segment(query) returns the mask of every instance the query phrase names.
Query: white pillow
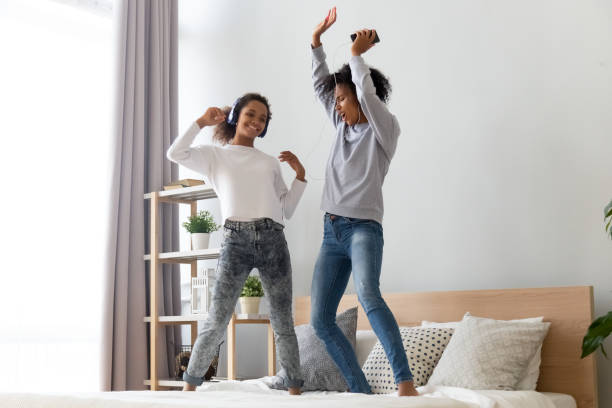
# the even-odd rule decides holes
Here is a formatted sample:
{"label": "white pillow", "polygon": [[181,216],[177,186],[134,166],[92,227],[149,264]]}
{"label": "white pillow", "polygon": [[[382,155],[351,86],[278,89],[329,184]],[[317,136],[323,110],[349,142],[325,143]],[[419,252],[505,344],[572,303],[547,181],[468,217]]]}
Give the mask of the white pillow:
{"label": "white pillow", "polygon": [[360,367],[362,367],[371,351],[376,343],[378,339],[376,335],[373,330],[356,330],[356,354]]}
{"label": "white pillow", "polygon": [[430,327],[445,328],[449,328],[456,329],[460,322],[461,321],[449,322],[436,322],[423,320],[421,323],[421,327]]}
{"label": "white pillow", "polygon": [[525,390],[529,391],[536,390],[538,378],[539,378],[541,361],[541,355],[542,345],[540,345],[536,352],[534,356],[530,361],[527,367],[521,376],[521,378],[515,388],[515,390]]}
{"label": "white pillow", "polygon": [[[527,367],[521,376],[521,378],[515,388],[515,390],[535,390],[537,386],[537,382],[539,377],[540,371],[539,369],[541,364],[541,344],[532,359],[530,361]],[[423,327],[451,328],[456,329],[459,322],[445,322],[441,323],[423,320],[420,325]],[[511,322],[516,322],[539,323],[543,321],[543,316],[530,318],[509,320]],[[469,315],[469,312],[465,314]]]}
{"label": "white pillow", "polygon": [[445,351],[429,380],[429,384],[452,386],[473,389],[491,389],[514,390],[519,382],[529,363],[542,343],[551,323],[536,322],[504,321],[476,317],[466,314],[458,326]]}
{"label": "white pillow", "polygon": [[[425,385],[435,366],[442,355],[453,333],[454,329],[443,329],[431,327],[400,327],[400,333],[414,381],[415,386]],[[374,394],[384,394],[397,391],[393,372],[381,343],[377,341],[363,366],[364,373]]]}

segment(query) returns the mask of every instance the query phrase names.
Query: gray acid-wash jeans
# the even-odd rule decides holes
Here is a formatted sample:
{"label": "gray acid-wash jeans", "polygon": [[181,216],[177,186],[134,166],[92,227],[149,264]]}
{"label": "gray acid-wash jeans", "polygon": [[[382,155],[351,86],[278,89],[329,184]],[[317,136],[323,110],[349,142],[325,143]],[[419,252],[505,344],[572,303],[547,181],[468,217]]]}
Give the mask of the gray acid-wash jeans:
{"label": "gray acid-wash jeans", "polygon": [[254,221],[244,222],[227,220],[224,227],[224,238],[218,263],[216,281],[213,291],[211,307],[203,328],[200,332],[194,345],[188,366],[183,376],[184,381],[192,385],[201,385],[234,310],[245,281],[252,269],[257,268],[270,305],[271,324],[275,334],[276,347],[280,362],[288,377],[283,379],[286,387],[299,388],[304,384],[300,370],[299,352],[292,314],[292,272],[289,253],[283,230],[284,226],[268,218],[263,218]]}

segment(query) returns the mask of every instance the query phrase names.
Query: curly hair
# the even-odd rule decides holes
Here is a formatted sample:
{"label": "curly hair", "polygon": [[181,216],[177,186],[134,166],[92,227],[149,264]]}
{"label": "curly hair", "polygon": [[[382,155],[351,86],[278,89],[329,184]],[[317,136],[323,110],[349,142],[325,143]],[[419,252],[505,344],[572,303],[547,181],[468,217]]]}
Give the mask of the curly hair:
{"label": "curly hair", "polygon": [[[228,123],[226,120],[214,127],[213,139],[223,145],[225,145],[231,141],[234,137],[236,132],[236,125]],[[235,112],[236,118],[238,118],[242,109],[250,102],[254,100],[263,103],[266,107],[268,111],[267,115],[266,126],[268,125],[272,115],[270,111],[270,105],[266,97],[256,93],[248,93],[239,98],[238,102],[235,107]],[[231,110],[231,106],[226,106],[222,108],[222,110],[228,118]]]}
{"label": "curly hair", "polygon": [[[323,85],[323,91],[327,94],[333,94],[334,91],[337,84],[347,84],[356,96],[356,87],[352,80],[351,70],[349,65],[345,64],[340,70],[333,74],[328,75],[324,80]],[[376,90],[376,94],[382,102],[387,103],[390,97],[392,89],[391,85],[387,77],[378,70],[374,68],[370,68],[370,74]]]}

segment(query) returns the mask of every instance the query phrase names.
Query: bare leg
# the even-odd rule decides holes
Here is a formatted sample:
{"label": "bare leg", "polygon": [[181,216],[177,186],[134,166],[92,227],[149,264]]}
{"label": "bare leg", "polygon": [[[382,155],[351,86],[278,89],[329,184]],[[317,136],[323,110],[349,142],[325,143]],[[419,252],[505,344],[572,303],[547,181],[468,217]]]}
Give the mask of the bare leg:
{"label": "bare leg", "polygon": [[186,382],[185,381],[184,386],[182,391],[195,391],[196,387],[195,385],[192,385]]}
{"label": "bare leg", "polygon": [[289,390],[289,394],[292,395],[301,395],[301,389],[296,387],[290,387]]}
{"label": "bare leg", "polygon": [[413,381],[405,381],[398,384],[398,396],[417,396],[419,395],[414,386]]}

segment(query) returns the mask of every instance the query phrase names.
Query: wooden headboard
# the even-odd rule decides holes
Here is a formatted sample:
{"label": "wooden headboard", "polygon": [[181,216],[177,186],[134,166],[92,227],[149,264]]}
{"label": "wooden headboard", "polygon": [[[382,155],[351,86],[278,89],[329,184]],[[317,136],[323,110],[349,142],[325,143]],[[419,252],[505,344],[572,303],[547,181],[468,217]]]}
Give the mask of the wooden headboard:
{"label": "wooden headboard", "polygon": [[[538,391],[571,394],[576,400],[579,408],[597,408],[597,388],[595,360],[593,355],[580,360],[582,339],[593,318],[593,291],[591,286],[461,291],[410,293],[388,293],[383,296],[398,322],[400,326],[418,326],[422,320],[439,321],[459,321],[467,311],[477,316],[506,320],[529,317],[544,316],[544,321],[552,323],[543,345]],[[296,325],[308,323],[310,319],[310,297],[297,297],[296,301],[295,320]],[[359,304],[356,295],[345,295],[340,303],[339,312]],[[358,330],[371,329],[363,309],[359,306]]]}

